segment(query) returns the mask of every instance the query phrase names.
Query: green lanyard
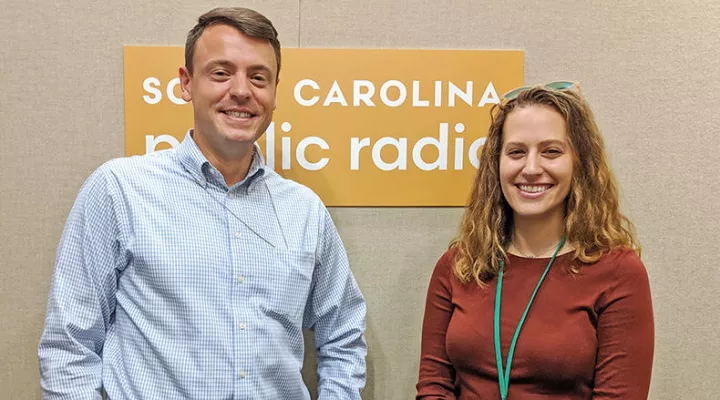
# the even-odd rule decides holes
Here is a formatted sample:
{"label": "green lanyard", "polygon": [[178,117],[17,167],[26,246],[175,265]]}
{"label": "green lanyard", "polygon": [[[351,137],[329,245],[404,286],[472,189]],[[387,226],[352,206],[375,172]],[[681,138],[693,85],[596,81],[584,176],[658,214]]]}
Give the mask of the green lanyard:
{"label": "green lanyard", "polygon": [[527,315],[537,293],[558,253],[565,243],[565,237],[563,236],[539,280],[533,292],[517,327],[509,349],[506,369],[503,370],[501,349],[500,346],[500,307],[502,286],[504,261],[500,261],[500,268],[498,274],[498,279],[496,293],[494,316],[494,340],[496,360],[498,372],[498,380],[500,389],[501,399],[506,400],[507,398],[512,360],[518,337]]}

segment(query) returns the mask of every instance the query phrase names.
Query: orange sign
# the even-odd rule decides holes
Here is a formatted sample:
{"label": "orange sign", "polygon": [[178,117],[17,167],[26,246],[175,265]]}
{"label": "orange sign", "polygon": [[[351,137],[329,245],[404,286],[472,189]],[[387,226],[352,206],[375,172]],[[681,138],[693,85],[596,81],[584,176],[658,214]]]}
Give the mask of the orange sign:
{"label": "orange sign", "polygon": [[[328,206],[464,206],[476,170],[478,153],[483,145],[490,119],[489,111],[503,93],[523,84],[523,51],[325,49],[289,49],[282,52],[283,64],[273,122],[258,143],[269,166],[285,177],[295,180],[313,189]],[[126,46],[124,52],[126,155],[142,154],[177,145],[193,125],[191,105],[181,99],[177,73],[184,60],[183,47],[148,47]]]}

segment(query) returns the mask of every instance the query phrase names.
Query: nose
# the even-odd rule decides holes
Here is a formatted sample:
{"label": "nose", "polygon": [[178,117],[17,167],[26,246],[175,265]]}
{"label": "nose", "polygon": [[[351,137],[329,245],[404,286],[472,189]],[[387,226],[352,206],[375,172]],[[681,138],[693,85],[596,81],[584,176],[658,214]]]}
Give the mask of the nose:
{"label": "nose", "polygon": [[229,92],[230,96],[239,101],[244,102],[248,100],[251,96],[250,82],[245,76],[237,75],[232,78],[232,80]]}
{"label": "nose", "polygon": [[537,176],[543,173],[543,169],[541,163],[540,155],[536,152],[530,152],[525,159],[525,163],[523,167],[522,174],[526,176]]}

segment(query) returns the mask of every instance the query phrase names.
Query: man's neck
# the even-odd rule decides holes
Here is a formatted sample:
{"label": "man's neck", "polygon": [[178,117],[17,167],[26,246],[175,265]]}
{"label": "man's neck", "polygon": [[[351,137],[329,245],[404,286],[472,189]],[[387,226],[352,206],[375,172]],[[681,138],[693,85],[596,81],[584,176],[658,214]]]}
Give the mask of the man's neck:
{"label": "man's neck", "polygon": [[[199,149],[207,159],[209,163],[221,173],[227,186],[230,187],[246,178],[253,160],[254,150],[254,145],[250,144],[247,146],[234,146],[233,151],[216,151],[221,146],[213,146],[201,135],[194,134],[192,136]],[[226,146],[226,150],[232,146]]]}

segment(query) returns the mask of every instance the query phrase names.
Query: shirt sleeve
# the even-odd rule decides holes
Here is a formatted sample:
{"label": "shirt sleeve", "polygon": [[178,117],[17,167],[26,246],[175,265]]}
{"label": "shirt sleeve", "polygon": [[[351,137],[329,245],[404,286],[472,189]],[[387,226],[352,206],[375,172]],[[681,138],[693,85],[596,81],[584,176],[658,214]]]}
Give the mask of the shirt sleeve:
{"label": "shirt sleeve", "polygon": [[632,400],[647,399],[650,384],[654,347],[654,325],[652,303],[647,272],[639,257],[631,250],[618,257],[617,274],[601,302],[598,317],[597,334],[599,347],[595,369],[595,385],[593,393],[593,400],[615,399]]}
{"label": "shirt sleeve", "polygon": [[38,353],[40,365],[42,399],[101,399],[102,383],[102,354],[106,331],[114,314],[116,283],[115,268],[123,263],[119,241],[119,230],[106,178],[101,167],[89,177],[83,186],[68,217],[57,252],[44,329],[40,340]]}
{"label": "shirt sleeve", "polygon": [[452,302],[452,291],[451,282],[453,278],[452,265],[452,252],[448,251],[440,259],[436,265],[429,284],[422,330],[421,355],[419,374],[419,379],[417,385],[417,399],[427,400],[432,399],[456,399],[455,390],[455,372],[446,350],[446,337],[448,326],[454,310]]}
{"label": "shirt sleeve", "polygon": [[316,253],[316,265],[313,280],[313,287],[305,310],[303,327],[314,330],[315,343],[318,354],[318,400],[340,399],[361,400],[360,394],[365,385],[366,377],[366,360],[367,348],[364,338],[366,310],[366,303],[352,274],[344,247],[327,209],[320,205],[319,236]]}

